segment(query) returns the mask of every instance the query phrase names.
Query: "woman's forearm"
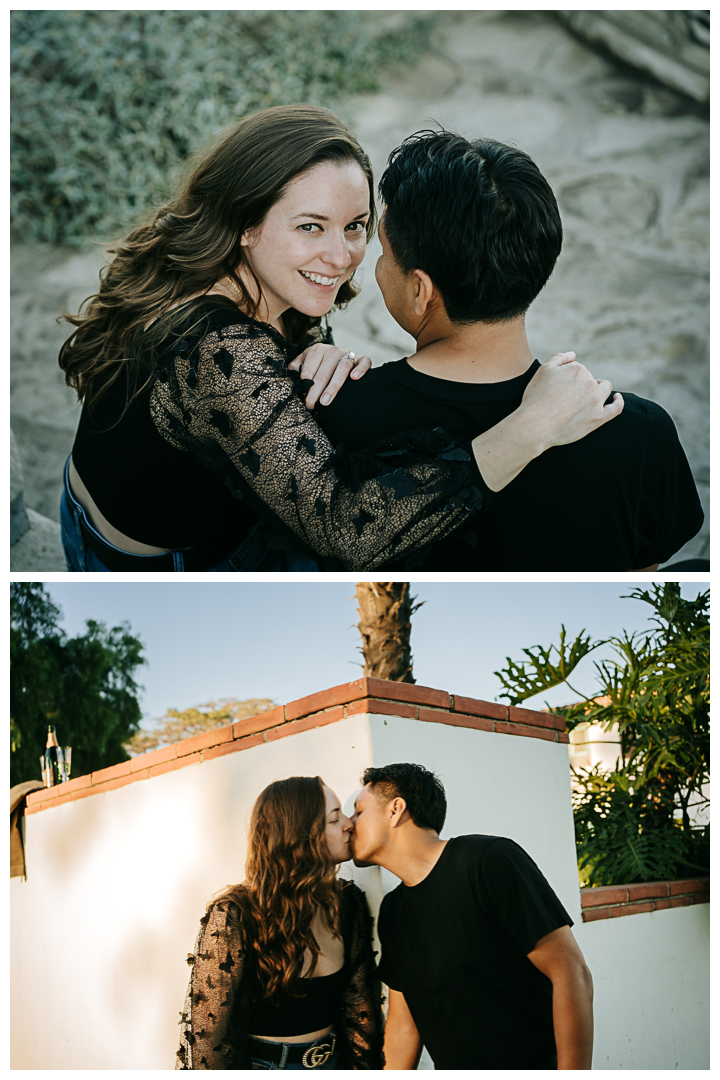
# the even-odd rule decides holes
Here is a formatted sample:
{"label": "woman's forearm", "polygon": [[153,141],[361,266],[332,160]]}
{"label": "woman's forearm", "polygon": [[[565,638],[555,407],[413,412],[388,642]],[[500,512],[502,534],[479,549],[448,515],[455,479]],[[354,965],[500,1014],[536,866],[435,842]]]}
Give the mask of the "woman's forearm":
{"label": "woman's forearm", "polygon": [[276,518],[278,531],[288,532],[314,554],[340,561],[346,569],[371,569],[413,555],[469,521],[482,499],[466,449],[440,429],[406,434],[382,445],[345,453],[336,451],[303,403],[285,367],[284,353],[274,339],[247,339],[240,324],[222,335],[210,333],[198,344],[185,342],[190,358],[172,358],[166,367],[167,379],[157,381],[153,390],[153,419],[157,430],[172,446],[181,447],[221,480],[235,499],[242,499],[265,520]]}
{"label": "woman's forearm", "polygon": [[494,491],[499,491],[512,481],[529,462],[549,447],[538,426],[533,424],[533,415],[530,410],[519,408],[472,442],[473,451],[481,474],[488,487]]}

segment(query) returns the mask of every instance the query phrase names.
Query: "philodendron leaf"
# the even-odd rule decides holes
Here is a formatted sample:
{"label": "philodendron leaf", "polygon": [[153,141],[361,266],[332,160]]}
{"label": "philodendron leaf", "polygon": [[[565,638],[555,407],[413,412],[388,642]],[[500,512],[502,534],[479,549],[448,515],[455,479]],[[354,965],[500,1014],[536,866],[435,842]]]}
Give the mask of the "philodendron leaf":
{"label": "philodendron leaf", "polygon": [[559,645],[546,648],[538,645],[522,650],[528,660],[517,662],[506,656],[508,666],[495,674],[505,689],[499,696],[508,700],[509,704],[516,705],[529,698],[566,682],[582,659],[605,642],[601,640],[593,642],[583,629],[572,642],[568,644],[566,628],[562,624]]}

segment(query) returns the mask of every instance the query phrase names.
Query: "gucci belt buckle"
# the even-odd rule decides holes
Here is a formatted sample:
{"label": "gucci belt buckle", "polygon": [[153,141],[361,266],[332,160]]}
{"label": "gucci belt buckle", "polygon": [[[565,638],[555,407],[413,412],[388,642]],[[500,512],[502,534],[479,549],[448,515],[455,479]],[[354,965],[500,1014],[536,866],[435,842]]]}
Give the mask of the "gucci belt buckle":
{"label": "gucci belt buckle", "polygon": [[311,1046],[304,1053],[302,1059],[302,1063],[304,1067],[310,1069],[323,1066],[334,1054],[336,1040],[334,1036],[331,1043],[323,1043]]}

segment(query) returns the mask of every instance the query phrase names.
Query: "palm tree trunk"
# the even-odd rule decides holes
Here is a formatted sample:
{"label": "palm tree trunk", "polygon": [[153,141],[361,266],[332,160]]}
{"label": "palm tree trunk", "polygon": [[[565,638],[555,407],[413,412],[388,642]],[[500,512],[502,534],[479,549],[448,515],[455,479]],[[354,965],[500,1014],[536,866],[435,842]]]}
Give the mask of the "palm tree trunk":
{"label": "palm tree trunk", "polygon": [[365,582],[357,584],[356,591],[359,617],[358,628],[363,642],[361,648],[364,659],[363,672],[365,676],[402,682],[414,683],[412,657],[410,648],[411,616],[422,604],[414,604],[414,598],[410,597],[408,582]]}

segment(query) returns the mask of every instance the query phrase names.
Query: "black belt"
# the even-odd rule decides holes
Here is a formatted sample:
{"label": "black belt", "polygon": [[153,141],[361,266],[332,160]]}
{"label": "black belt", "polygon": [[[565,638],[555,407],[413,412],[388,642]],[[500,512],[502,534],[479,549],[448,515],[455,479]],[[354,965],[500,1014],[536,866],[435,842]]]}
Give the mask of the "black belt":
{"label": "black belt", "polygon": [[274,1063],[279,1063],[282,1059],[284,1053],[287,1049],[286,1064],[294,1064],[301,1063],[304,1068],[312,1069],[323,1066],[335,1053],[336,1035],[332,1033],[310,1044],[291,1044],[267,1042],[250,1036],[249,1041],[252,1045],[251,1056],[256,1056]]}
{"label": "black belt", "polygon": [[[79,516],[80,529],[84,544],[93,551],[109,570],[119,572],[129,572],[146,571],[151,572],[166,571],[173,572],[175,568],[172,551],[154,555],[141,556],[122,551],[105,542],[89,529],[82,517]],[[228,555],[227,540],[222,544],[208,542],[182,551],[184,570],[190,572],[206,571]]]}

